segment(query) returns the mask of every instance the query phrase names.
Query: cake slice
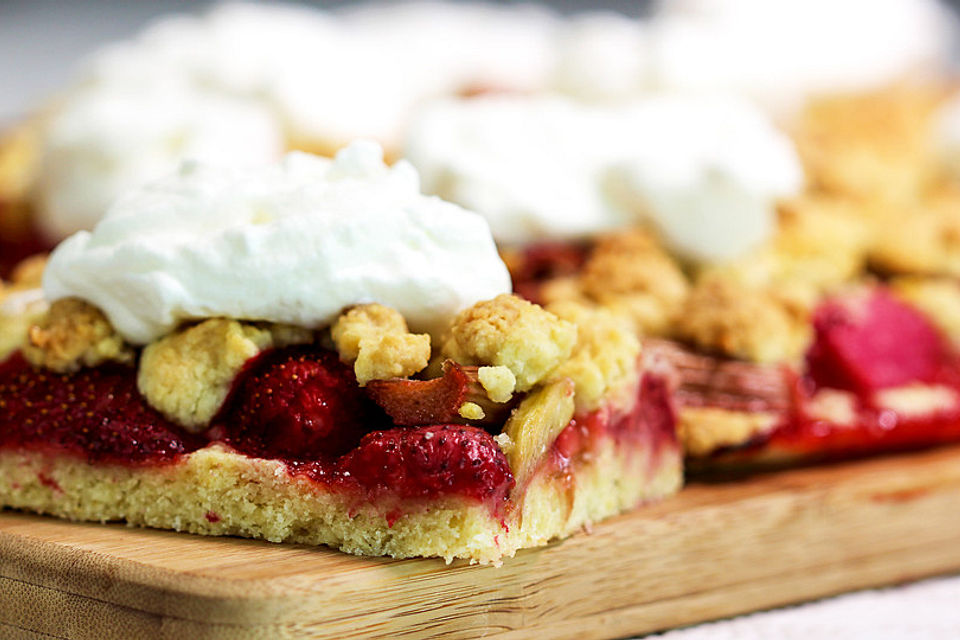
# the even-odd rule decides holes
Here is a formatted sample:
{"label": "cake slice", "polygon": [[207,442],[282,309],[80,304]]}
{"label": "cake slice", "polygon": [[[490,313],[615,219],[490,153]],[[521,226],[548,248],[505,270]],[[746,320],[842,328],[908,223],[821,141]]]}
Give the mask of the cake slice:
{"label": "cake slice", "polygon": [[114,521],[194,532],[330,545],[349,552],[400,557],[435,556],[496,563],[521,548],[544,544],[620,511],[674,493],[683,480],[669,373],[655,353],[644,354],[629,322],[609,311],[574,302],[543,308],[509,294],[510,280],[481,217],[418,193],[415,171],[403,162],[386,168],[375,145],[355,144],[332,161],[299,155],[258,173],[193,167],[120,200],[93,233],[80,232],[55,249],[43,278],[50,309],[30,326],[21,348],[0,364],[0,504],[81,520]]}

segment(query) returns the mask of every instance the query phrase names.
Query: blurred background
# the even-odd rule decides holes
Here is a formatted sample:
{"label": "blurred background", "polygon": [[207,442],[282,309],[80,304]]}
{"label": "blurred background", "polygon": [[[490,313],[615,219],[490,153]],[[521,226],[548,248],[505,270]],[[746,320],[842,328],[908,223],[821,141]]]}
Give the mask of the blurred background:
{"label": "blurred background", "polygon": [[[152,0],[148,2],[132,2],[128,0],[0,0],[0,123],[14,121],[51,92],[64,86],[76,60],[102,43],[133,35],[152,18],[175,11],[200,11],[214,1]],[[640,16],[651,2],[644,0],[551,0],[538,2],[565,12],[592,9],[610,9],[634,16]],[[326,8],[358,3],[356,0],[328,0],[297,3]]]}

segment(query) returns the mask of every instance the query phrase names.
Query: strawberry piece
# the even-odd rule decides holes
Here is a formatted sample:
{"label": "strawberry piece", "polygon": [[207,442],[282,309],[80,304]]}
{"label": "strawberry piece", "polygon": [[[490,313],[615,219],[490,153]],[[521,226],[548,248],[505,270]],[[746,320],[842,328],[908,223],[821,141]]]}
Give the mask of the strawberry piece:
{"label": "strawberry piece", "polygon": [[166,420],[146,403],[137,390],[135,369],[108,365],[64,375],[33,369],[18,353],[0,365],[0,446],[72,452],[89,460],[131,465],[170,461],[203,445],[203,440],[185,432]]}
{"label": "strawberry piece", "polygon": [[371,433],[364,437],[357,448],[345,456],[340,463],[341,473],[347,473],[368,490],[393,494],[403,498],[434,498],[445,495],[458,495],[492,501],[493,505],[503,504],[515,483],[505,456],[490,434],[476,427],[452,425],[436,425],[414,428],[397,428]]}
{"label": "strawberry piece", "polygon": [[471,381],[459,364],[448,360],[443,364],[443,377],[427,380],[415,380],[399,379],[370,381],[366,386],[369,396],[386,411],[396,425],[413,426],[454,422],[460,421],[459,408],[466,402]]}
{"label": "strawberry piece", "polygon": [[250,455],[287,458],[293,460],[310,460],[336,458],[354,447],[365,433],[384,424],[384,417],[367,399],[358,385],[351,369],[342,363],[334,352],[313,347],[296,347],[269,352],[259,357],[241,374],[226,404],[225,413],[215,421],[222,426],[223,439],[239,450]]}
{"label": "strawberry piece", "polygon": [[886,290],[878,289],[862,297],[827,301],[816,310],[813,321],[816,337],[807,357],[810,376],[817,385],[861,392],[896,386],[915,381],[932,381],[941,370],[946,358],[947,351],[943,338],[927,318],[917,310],[895,299]]}

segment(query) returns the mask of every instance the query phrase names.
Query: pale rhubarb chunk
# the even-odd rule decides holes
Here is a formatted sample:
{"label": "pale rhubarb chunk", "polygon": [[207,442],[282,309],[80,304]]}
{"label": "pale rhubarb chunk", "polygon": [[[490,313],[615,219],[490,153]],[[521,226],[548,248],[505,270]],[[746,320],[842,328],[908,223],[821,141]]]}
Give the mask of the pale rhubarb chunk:
{"label": "pale rhubarb chunk", "polygon": [[554,376],[569,378],[574,382],[576,391],[575,397],[578,411],[592,411],[616,394],[631,392],[638,378],[638,360],[641,348],[640,342],[627,318],[602,308],[571,301],[550,304],[547,309],[562,319],[575,323],[578,333],[576,345],[569,359],[555,371]]}
{"label": "pale rhubarb chunk", "polygon": [[538,306],[511,294],[502,294],[494,299],[480,302],[460,313],[443,344],[442,352],[444,356],[462,364],[504,366],[515,375],[517,391],[525,392],[547,377],[570,356],[576,341],[577,331],[574,325],[559,318]]}
{"label": "pale rhubarb chunk", "polygon": [[83,367],[93,367],[111,361],[123,363],[133,363],[134,351],[115,330],[104,314],[94,306],[77,298],[63,298],[52,303],[48,312],[28,330],[28,341],[23,348],[23,354],[32,365],[63,373],[75,371]]}
{"label": "pale rhubarb chunk", "polygon": [[267,349],[291,344],[311,342],[314,336],[309,330],[278,325],[276,331],[269,325],[261,326],[246,324],[231,319],[215,318],[177,331],[145,347],[140,362],[137,382],[139,390],[148,403],[169,419],[192,432],[202,431],[221,408],[237,375],[247,361]]}
{"label": "pale rhubarb chunk", "polygon": [[953,278],[902,277],[892,281],[891,286],[895,295],[922,311],[950,340],[955,345],[960,346],[960,284]]}
{"label": "pale rhubarb chunk", "polygon": [[405,320],[400,313],[393,309],[379,304],[366,304],[350,308],[338,318],[330,331],[342,361],[352,363],[359,384],[364,387],[369,381],[408,377],[424,369],[429,362],[431,351],[429,334],[410,334]]}
{"label": "pale rhubarb chunk", "polygon": [[677,336],[706,350],[719,352],[734,357],[761,363],[797,361],[802,355],[810,341],[809,310],[782,299],[769,290],[749,288],[732,280],[718,277],[707,277],[698,282],[678,318],[675,328]]}
{"label": "pale rhubarb chunk", "polygon": [[598,241],[584,267],[580,280],[580,286],[585,297],[602,305],[624,311],[633,317],[638,329],[650,334],[662,334],[689,293],[689,284],[679,266],[647,232],[634,230],[602,238]]}
{"label": "pale rhubarb chunk", "polygon": [[568,379],[563,378],[541,387],[527,396],[514,411],[503,427],[503,433],[507,435],[512,446],[505,452],[518,487],[524,487],[560,433],[570,422],[574,415],[575,407],[574,396],[575,392],[573,383]]}

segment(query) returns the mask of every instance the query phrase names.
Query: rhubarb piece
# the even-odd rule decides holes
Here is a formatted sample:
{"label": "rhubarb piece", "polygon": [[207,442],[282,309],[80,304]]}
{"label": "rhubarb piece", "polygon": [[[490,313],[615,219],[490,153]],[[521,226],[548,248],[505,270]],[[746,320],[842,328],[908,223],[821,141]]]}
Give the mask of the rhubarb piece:
{"label": "rhubarb piece", "polygon": [[459,495],[490,501],[497,506],[505,501],[515,482],[505,456],[490,434],[478,428],[458,425],[435,425],[416,428],[398,428],[370,433],[341,461],[340,469],[370,491],[394,494],[402,498],[434,498],[446,495]]}
{"label": "rhubarb piece", "polygon": [[384,424],[385,420],[359,388],[351,370],[339,360],[336,353],[314,347],[293,347],[267,353],[254,360],[240,377],[227,403],[221,426],[226,431],[225,440],[240,451],[252,455],[300,460],[330,459],[341,455],[355,446],[366,433]]}
{"label": "rhubarb piece", "polygon": [[863,392],[902,385],[914,381],[928,382],[934,379],[944,364],[947,351],[941,334],[923,314],[914,308],[895,299],[885,289],[876,289],[857,296],[830,300],[821,305],[814,314],[815,342],[807,356],[810,377],[819,386]]}
{"label": "rhubarb piece", "polygon": [[677,378],[676,400],[680,406],[709,407],[735,411],[758,412],[777,412],[787,410],[791,404],[791,377],[785,367],[774,365],[764,365],[711,356],[693,352],[675,343],[662,340],[648,339],[643,342],[644,357],[654,361],[659,361],[673,370]]}
{"label": "rhubarb piece", "polygon": [[[508,403],[497,403],[490,399],[479,379],[478,367],[460,365],[448,359],[442,364],[443,373],[441,377],[428,380],[415,380],[399,379],[370,381],[366,387],[367,393],[391,418],[395,424],[403,426],[416,426],[447,423],[480,422],[500,425],[513,404]],[[463,407],[468,404],[476,405],[481,411],[477,412],[470,407],[464,412]]]}
{"label": "rhubarb piece", "polygon": [[504,426],[503,433],[508,436],[512,444],[507,455],[512,470],[519,486],[524,486],[536,469],[557,437],[573,418],[575,408],[574,397],[574,383],[569,378],[563,378],[542,387],[531,393],[521,402]]}

